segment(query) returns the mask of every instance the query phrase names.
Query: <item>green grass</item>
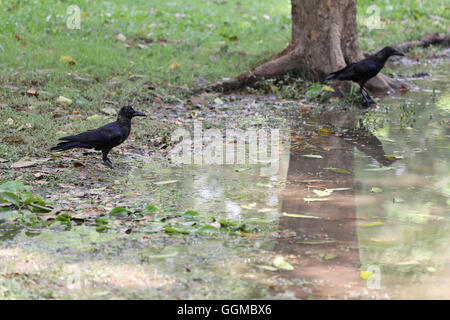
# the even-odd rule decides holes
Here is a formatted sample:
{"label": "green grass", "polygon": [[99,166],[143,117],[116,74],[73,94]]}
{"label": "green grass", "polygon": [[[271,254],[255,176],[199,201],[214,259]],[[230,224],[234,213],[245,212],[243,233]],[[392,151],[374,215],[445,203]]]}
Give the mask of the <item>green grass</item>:
{"label": "green grass", "polygon": [[[362,49],[368,50],[411,40],[420,39],[424,34],[432,32],[442,32],[449,33],[450,11],[449,1],[443,0],[379,0],[375,1],[367,0],[358,0],[358,18],[360,22],[372,12],[379,12],[381,25],[384,29],[370,29],[361,23],[358,27],[358,31],[360,40],[360,45]],[[376,5],[379,11],[370,11],[369,6]],[[434,18],[439,17],[439,19]]]}
{"label": "green grass", "polygon": [[[109,121],[112,117],[102,117],[90,120],[89,116],[102,113],[103,108],[108,107],[103,100],[109,100],[121,104],[130,103],[149,113],[163,105],[155,103],[153,92],[162,95],[167,103],[183,100],[189,95],[187,89],[239,74],[259,64],[284,48],[291,38],[290,0],[239,0],[143,1],[92,1],[82,0],[69,2],[52,0],[38,1],[0,0],[0,158],[16,160],[24,156],[48,156],[47,149],[63,134],[88,129]],[[382,20],[387,24],[386,30],[370,30],[363,26],[359,27],[361,48],[376,49],[383,45],[421,38],[426,32],[447,30],[444,22],[431,19],[429,15],[450,19],[449,6],[445,0],[401,1],[385,1],[376,1],[380,7]],[[167,130],[166,125],[155,121],[136,121],[136,139],[147,139],[154,132]],[[70,3],[81,8],[81,28],[77,30],[66,29],[67,9]],[[58,105],[56,101],[60,95],[74,100],[70,106]],[[358,1],[358,14],[364,13],[372,1]],[[40,96],[29,96],[24,93],[31,87],[36,88]],[[70,56],[76,62],[72,65],[61,60],[61,56]],[[123,83],[118,87],[105,86],[109,80]],[[92,80],[88,82],[73,79],[74,75]],[[119,33],[127,37],[125,42],[116,38]],[[147,44],[139,38],[156,40]],[[5,136],[17,142],[6,141]],[[136,44],[145,45],[141,50]]]}
{"label": "green grass", "polygon": [[[290,9],[288,1],[229,1],[224,4],[220,1],[196,0],[187,2],[181,1],[114,1],[109,2],[97,1],[74,1],[69,4],[77,4],[81,10],[81,28],[77,30],[67,30],[66,23],[68,3],[59,1],[3,1],[3,8],[0,12],[0,25],[4,35],[2,39],[3,55],[2,71],[9,72],[47,68],[56,68],[62,72],[75,72],[101,78],[109,78],[113,76],[127,76],[134,73],[150,75],[152,82],[162,85],[171,85],[192,84],[200,76],[210,80],[223,76],[235,75],[240,70],[247,69],[271,53],[284,47],[289,40],[290,22]],[[137,47],[126,48],[124,45],[139,37],[157,40],[164,37],[169,42],[146,44],[149,48],[141,49]],[[76,62],[75,67],[59,62],[60,57],[65,55],[73,57]],[[126,36],[126,41],[120,41],[115,37],[120,33]],[[170,66],[175,63],[181,65],[175,70],[170,72]],[[267,15],[271,18],[267,21],[263,15]],[[242,56],[244,49],[248,56]],[[209,57],[221,52],[217,57]],[[141,40],[135,42],[145,44]]]}

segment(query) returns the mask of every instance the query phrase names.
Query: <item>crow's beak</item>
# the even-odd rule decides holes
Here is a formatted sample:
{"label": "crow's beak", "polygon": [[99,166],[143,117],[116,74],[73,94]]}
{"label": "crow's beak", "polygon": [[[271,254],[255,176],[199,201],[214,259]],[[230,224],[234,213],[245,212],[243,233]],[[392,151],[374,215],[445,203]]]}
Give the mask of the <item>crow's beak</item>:
{"label": "crow's beak", "polygon": [[146,117],[146,114],[141,112],[136,111],[133,113],[133,117],[141,116],[142,117]]}
{"label": "crow's beak", "polygon": [[395,51],[391,54],[393,55],[400,56],[405,56],[405,54],[403,52],[399,51]]}

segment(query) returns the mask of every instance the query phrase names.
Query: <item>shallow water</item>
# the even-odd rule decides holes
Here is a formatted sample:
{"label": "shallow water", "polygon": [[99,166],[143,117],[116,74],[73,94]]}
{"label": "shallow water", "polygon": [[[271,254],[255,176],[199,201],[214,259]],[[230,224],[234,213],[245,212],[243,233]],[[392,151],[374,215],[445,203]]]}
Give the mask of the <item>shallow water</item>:
{"label": "shallow water", "polygon": [[[170,236],[139,230],[130,234],[97,233],[94,228],[82,226],[59,232],[47,231],[31,237],[21,230],[13,237],[3,234],[2,255],[11,259],[11,271],[20,268],[14,264],[15,256],[39,257],[52,273],[57,265],[59,281],[72,283],[74,273],[82,281],[81,287],[64,289],[56,296],[69,297],[184,298],[251,298],[287,298],[449,299],[450,275],[450,171],[449,116],[450,112],[449,63],[430,69],[431,77],[414,81],[418,88],[401,96],[388,97],[380,104],[380,108],[366,113],[337,109],[312,112],[302,110],[286,116],[286,126],[282,127],[279,163],[276,171],[267,170],[267,164],[169,166],[154,160],[131,172],[123,193],[138,202],[149,202],[167,211],[195,210],[204,215],[235,220],[259,228],[256,233],[246,233],[241,236],[226,234],[219,237]],[[273,260],[279,256],[293,266],[293,270],[274,269]]]}

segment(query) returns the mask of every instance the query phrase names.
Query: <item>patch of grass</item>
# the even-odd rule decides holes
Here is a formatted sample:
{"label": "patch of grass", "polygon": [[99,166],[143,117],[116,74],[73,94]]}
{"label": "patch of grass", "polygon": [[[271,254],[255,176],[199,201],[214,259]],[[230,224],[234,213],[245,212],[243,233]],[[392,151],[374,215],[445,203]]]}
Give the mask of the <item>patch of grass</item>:
{"label": "patch of grass", "polygon": [[[15,72],[51,68],[55,68],[60,75],[70,72],[86,75],[102,80],[117,76],[129,76],[133,74],[147,74],[152,82],[162,87],[184,84],[193,85],[200,76],[209,81],[225,75],[232,76],[253,66],[269,54],[281,50],[290,39],[290,12],[289,1],[213,1],[195,0],[188,3],[181,1],[137,1],[73,1],[69,5],[78,5],[81,10],[80,30],[68,30],[66,26],[68,4],[60,1],[9,1],[5,0],[0,11],[0,26],[2,30],[3,61],[2,70]],[[71,65],[60,61],[61,56],[71,56],[77,64]],[[118,34],[125,35],[126,41],[117,40]]]}
{"label": "patch of grass", "polygon": [[[450,10],[449,2],[445,0],[406,0],[402,1],[392,0],[380,0],[376,1],[364,0],[358,0],[358,24],[359,41],[361,48],[365,50],[373,50],[384,46],[421,38],[424,34],[432,32],[449,32]],[[375,25],[370,23],[370,17],[375,18]]]}

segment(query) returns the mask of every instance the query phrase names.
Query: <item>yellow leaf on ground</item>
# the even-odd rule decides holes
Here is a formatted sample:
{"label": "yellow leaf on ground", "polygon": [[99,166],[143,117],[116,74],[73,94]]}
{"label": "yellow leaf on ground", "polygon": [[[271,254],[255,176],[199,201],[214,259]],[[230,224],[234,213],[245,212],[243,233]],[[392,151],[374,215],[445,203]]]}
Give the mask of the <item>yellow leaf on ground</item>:
{"label": "yellow leaf on ground", "polygon": [[271,266],[270,266],[265,265],[261,266],[261,268],[268,271],[273,271],[271,272],[276,271],[277,271],[277,269]]}
{"label": "yellow leaf on ground", "polygon": [[70,99],[63,96],[59,96],[57,100],[58,104],[59,103],[70,105],[73,101]]}
{"label": "yellow leaf on ground", "polygon": [[324,158],[320,155],[310,154],[307,154],[303,155],[303,157],[308,158],[322,159]]}
{"label": "yellow leaf on ground", "polygon": [[385,224],[384,222],[378,221],[377,222],[373,222],[361,225],[363,226],[361,227],[372,227],[381,226]]}
{"label": "yellow leaf on ground", "polygon": [[330,260],[334,259],[338,257],[338,254],[332,253],[327,253],[324,258],[326,260]]}
{"label": "yellow leaf on ground", "polygon": [[283,212],[283,216],[297,218],[315,219],[321,219],[321,217],[306,215],[296,214],[292,214]]}
{"label": "yellow leaf on ground", "polygon": [[321,88],[325,91],[331,92],[334,92],[335,90],[330,86],[328,86],[326,85]]}
{"label": "yellow leaf on ground", "polygon": [[329,198],[304,198],[305,203],[306,202],[311,202],[324,201],[328,201],[331,199]]}
{"label": "yellow leaf on ground", "polygon": [[76,63],[76,61],[70,56],[61,56],[60,58],[60,62],[67,63],[70,65],[75,65]]}
{"label": "yellow leaf on ground", "polygon": [[366,280],[367,280],[375,273],[369,272],[362,270],[360,273],[360,275],[361,279]]}
{"label": "yellow leaf on ground", "polygon": [[178,182],[178,180],[166,180],[168,181],[164,181],[154,182],[155,185],[161,185],[172,184]]}
{"label": "yellow leaf on ground", "polygon": [[265,213],[274,211],[274,209],[272,208],[262,208],[264,209],[259,209],[258,212],[261,213]]}
{"label": "yellow leaf on ground", "polygon": [[333,192],[334,191],[330,189],[320,190],[314,189],[313,191],[317,196],[321,197],[325,197],[331,195]]}
{"label": "yellow leaf on ground", "polygon": [[255,208],[256,207],[256,203],[249,203],[251,204],[243,205],[240,207],[247,210],[251,210]]}
{"label": "yellow leaf on ground", "polygon": [[103,118],[103,117],[97,114],[95,114],[87,118],[87,120],[92,121],[98,120]]}
{"label": "yellow leaf on ground", "polygon": [[169,69],[170,71],[174,71],[176,69],[180,66],[178,63],[174,63],[170,65]]}
{"label": "yellow leaf on ground", "polygon": [[319,134],[324,135],[334,135],[336,132],[332,130],[329,130],[325,128],[321,128],[320,130],[319,128]]}

